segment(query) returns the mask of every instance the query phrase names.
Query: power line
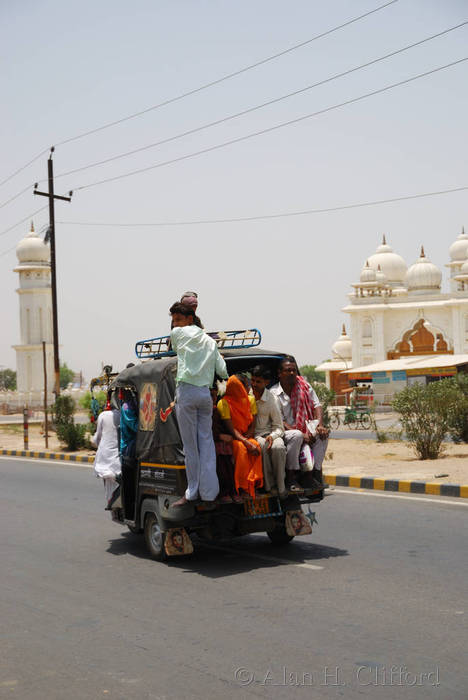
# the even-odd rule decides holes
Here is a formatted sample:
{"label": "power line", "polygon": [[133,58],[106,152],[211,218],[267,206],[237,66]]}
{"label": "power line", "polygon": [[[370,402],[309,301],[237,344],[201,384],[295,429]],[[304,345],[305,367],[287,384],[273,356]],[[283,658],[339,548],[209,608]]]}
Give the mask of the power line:
{"label": "power line", "polygon": [[[117,120],[112,121],[93,129],[68,138],[56,143],[56,146],[64,145],[77,140],[145,114],[149,112],[168,105],[209,88],[265,64],[305,46],[319,39],[329,35],[335,32],[371,15],[399,1],[400,0],[390,0],[390,1],[350,20],[334,27],[311,38],[238,70],[186,92],[145,109],[139,111]],[[0,182],[0,187],[33,163],[43,155],[49,151],[47,147],[36,156]]]}
{"label": "power line", "polygon": [[56,143],[56,146],[63,145],[122,123],[178,101],[221,83],[274,60],[333,33],[373,14],[399,1],[400,0],[390,0],[390,1],[354,18],[332,28],[302,42],[242,68],[193,89],[161,102],[157,104],[96,128],[68,138]]}
{"label": "power line", "polygon": [[350,209],[359,208],[416,199],[436,196],[468,190],[468,185],[455,188],[389,198],[324,208],[311,209],[270,214],[241,217],[232,218],[171,221],[148,223],[109,223],[91,222],[61,221],[57,223],[64,225],[91,226],[96,227],[100,226],[107,227],[154,227],[198,225],[245,222],[291,217],[323,213],[327,213]]}
{"label": "power line", "polygon": [[32,185],[28,185],[28,186],[1,204],[0,205],[0,209],[2,208],[16,199],[20,196],[25,193],[31,189]]}
{"label": "power line", "polygon": [[0,253],[0,257],[2,257],[7,254],[11,252],[16,248],[17,244],[15,243],[13,246],[4,251]]}
{"label": "power line", "polygon": [[468,20],[406,46],[386,54],[382,56],[339,73],[322,80],[289,93],[233,114],[161,140],[93,163],[58,174],[56,178],[67,176],[145,151],[226,122],[300,94],[322,85],[360,70],[397,55],[439,37],[451,32],[468,24]]}
{"label": "power line", "polygon": [[0,232],[0,237],[7,234],[8,233],[15,228],[45,209],[48,208],[48,205],[45,205],[30,214],[23,219],[14,224],[8,228]]}
{"label": "power line", "polygon": [[6,183],[33,163],[50,150],[48,148],[43,150],[37,155],[29,161],[0,182],[0,187]]}
{"label": "power line", "polygon": [[409,78],[345,101],[276,125],[202,149],[198,151],[187,154],[142,168],[118,175],[93,182],[74,188],[74,191],[82,190],[110,182],[129,177],[155,169],[179,162],[235,144],[262,135],[269,133],[284,127],[299,123],[305,120],[366,99],[419,79],[462,63],[468,60],[468,56],[458,60],[416,75]]}

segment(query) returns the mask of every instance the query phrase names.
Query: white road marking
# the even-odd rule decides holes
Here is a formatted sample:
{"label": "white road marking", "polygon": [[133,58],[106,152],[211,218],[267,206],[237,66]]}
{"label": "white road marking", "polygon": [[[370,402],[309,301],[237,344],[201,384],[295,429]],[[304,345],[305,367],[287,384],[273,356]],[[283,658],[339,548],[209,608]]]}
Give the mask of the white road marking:
{"label": "white road marking", "polygon": [[210,544],[203,542],[201,546],[212,549],[223,551],[232,554],[236,554],[256,559],[260,559],[269,562],[290,565],[311,570],[322,570],[324,567],[318,565],[296,562],[293,560],[279,558],[248,551],[215,545]]}
{"label": "white road marking", "polygon": [[75,466],[85,468],[93,468],[94,464],[80,462],[59,460],[43,458],[31,458],[16,456],[0,455],[0,460],[18,460],[18,461],[34,463],[40,466],[40,463],[44,463],[48,465]]}
{"label": "white road marking", "polygon": [[417,501],[420,503],[435,503],[453,506],[457,506],[468,507],[468,502],[458,497],[450,497],[454,500],[443,500],[435,498],[429,498],[425,497],[425,494],[415,495],[404,495],[401,493],[395,493],[389,492],[379,493],[371,490],[367,491],[349,488],[336,488],[330,489],[330,495],[333,493],[337,493],[349,495],[356,495],[389,498],[397,498],[407,500]]}

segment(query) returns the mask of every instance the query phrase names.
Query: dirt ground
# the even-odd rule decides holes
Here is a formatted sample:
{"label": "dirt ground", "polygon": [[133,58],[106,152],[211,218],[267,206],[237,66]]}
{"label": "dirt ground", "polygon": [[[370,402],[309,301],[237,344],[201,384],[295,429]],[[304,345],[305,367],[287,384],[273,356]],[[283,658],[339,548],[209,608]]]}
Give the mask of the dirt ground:
{"label": "dirt ground", "polygon": [[[444,454],[437,460],[418,460],[413,452],[406,443],[397,441],[378,443],[374,440],[344,439],[330,439],[325,461],[323,467],[325,473],[387,478],[404,479],[468,485],[468,445],[445,444]],[[23,449],[23,428],[19,425],[0,425],[0,449]],[[45,441],[38,425],[30,425],[29,434],[29,450],[45,450]],[[49,451],[64,451],[54,432],[49,437]],[[78,454],[94,455],[94,450],[81,450]]]}
{"label": "dirt ground", "polygon": [[[23,431],[23,425],[0,425],[0,449],[11,449],[24,450]],[[45,450],[45,439],[40,426],[35,424],[29,424],[29,450]],[[68,452],[65,446],[61,445],[54,431],[50,432],[48,442],[48,450],[55,452]],[[96,450],[88,449],[68,453],[71,454],[94,455]]]}
{"label": "dirt ground", "polygon": [[374,477],[428,481],[439,483],[450,483],[468,485],[468,444],[455,445],[451,443],[444,443],[444,452],[437,460],[419,460],[407,443],[399,441],[390,441],[383,443],[379,443],[374,440],[342,439],[331,439],[323,466],[324,473],[341,474]]}

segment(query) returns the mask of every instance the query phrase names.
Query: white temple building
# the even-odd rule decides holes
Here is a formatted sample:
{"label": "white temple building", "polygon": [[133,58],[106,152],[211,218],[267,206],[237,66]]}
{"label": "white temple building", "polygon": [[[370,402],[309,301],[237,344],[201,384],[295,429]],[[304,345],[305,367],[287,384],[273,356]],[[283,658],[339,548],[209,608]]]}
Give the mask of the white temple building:
{"label": "white temple building", "polygon": [[27,405],[41,404],[43,400],[44,382],[43,351],[42,341],[46,343],[47,390],[50,403],[54,382],[53,344],[50,254],[49,248],[37,234],[32,223],[31,229],[28,235],[20,241],[16,249],[18,264],[13,271],[19,273],[19,288],[16,290],[19,296],[20,326],[20,344],[13,346],[16,352],[17,378],[17,392],[22,401]]}
{"label": "white temple building", "polygon": [[423,246],[414,263],[408,267],[404,259],[393,250],[384,237],[376,252],[365,260],[358,281],[352,284],[353,291],[349,295],[349,302],[342,310],[350,315],[350,337],[344,330],[332,348],[333,360],[322,364],[317,368],[326,372],[328,386],[334,389],[336,393],[344,393],[349,386],[361,382],[371,383],[376,400],[380,394],[391,395],[413,381],[427,382],[468,370],[468,237],[463,230],[449,249],[449,292],[442,292],[442,271],[427,257]]}

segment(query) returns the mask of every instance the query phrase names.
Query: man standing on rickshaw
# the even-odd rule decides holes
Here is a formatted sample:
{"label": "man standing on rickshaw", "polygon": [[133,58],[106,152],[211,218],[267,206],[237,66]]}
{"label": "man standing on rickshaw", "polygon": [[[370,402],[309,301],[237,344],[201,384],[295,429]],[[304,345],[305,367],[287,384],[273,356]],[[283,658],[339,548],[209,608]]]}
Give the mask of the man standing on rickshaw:
{"label": "man standing on rickshaw", "polygon": [[185,455],[185,463],[188,485],[184,496],[173,504],[172,507],[184,506],[187,502],[200,499],[211,502],[217,497],[219,486],[216,470],[216,455],[212,432],[212,402],[210,390],[216,375],[224,379],[228,378],[225,361],[220,355],[216,342],[194,323],[194,312],[191,306],[178,302],[173,304],[169,312],[172,318],[171,347],[177,353],[176,398],[176,412]]}

